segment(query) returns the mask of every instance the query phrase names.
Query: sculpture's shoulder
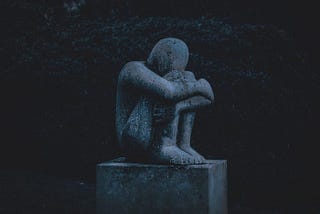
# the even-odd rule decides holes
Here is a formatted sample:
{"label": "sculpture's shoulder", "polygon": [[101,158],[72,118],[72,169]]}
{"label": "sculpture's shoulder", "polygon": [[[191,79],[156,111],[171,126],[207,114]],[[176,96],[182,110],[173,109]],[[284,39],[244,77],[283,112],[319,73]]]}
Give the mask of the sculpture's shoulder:
{"label": "sculpture's shoulder", "polygon": [[129,72],[134,71],[142,67],[143,66],[145,66],[145,62],[143,61],[133,61],[126,63],[123,67],[121,71],[122,72]]}
{"label": "sculpture's shoulder", "polygon": [[118,82],[123,82],[125,80],[130,80],[134,75],[138,73],[137,71],[141,70],[145,65],[146,64],[142,61],[133,61],[126,63],[122,68],[119,74]]}

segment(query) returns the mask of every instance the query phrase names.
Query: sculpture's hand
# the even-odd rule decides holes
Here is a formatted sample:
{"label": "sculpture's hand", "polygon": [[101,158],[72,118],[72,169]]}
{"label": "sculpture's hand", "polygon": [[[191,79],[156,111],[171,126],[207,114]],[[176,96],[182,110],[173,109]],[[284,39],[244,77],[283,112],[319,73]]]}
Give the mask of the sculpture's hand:
{"label": "sculpture's hand", "polygon": [[180,114],[181,112],[186,111],[195,111],[198,109],[202,108],[202,107],[210,105],[213,102],[207,98],[198,95],[179,102],[176,105],[177,112]]}
{"label": "sculpture's hand", "polygon": [[203,79],[199,79],[197,82],[197,83],[199,90],[200,94],[204,96],[213,102],[214,98],[213,90],[212,90],[211,86],[207,80]]}
{"label": "sculpture's hand", "polygon": [[153,121],[156,123],[161,123],[168,122],[174,118],[177,112],[176,107],[175,105],[169,105],[155,104],[153,111]]}

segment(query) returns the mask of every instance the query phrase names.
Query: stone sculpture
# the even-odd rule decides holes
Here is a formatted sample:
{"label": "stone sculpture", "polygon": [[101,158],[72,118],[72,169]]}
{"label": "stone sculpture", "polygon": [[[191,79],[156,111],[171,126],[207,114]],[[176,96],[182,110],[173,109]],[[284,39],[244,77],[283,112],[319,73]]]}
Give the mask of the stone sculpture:
{"label": "stone sculpture", "polygon": [[200,164],[205,162],[205,159],[190,146],[190,139],[196,110],[213,103],[214,97],[210,84],[204,79],[197,80],[192,72],[185,70],[188,62],[189,52],[187,45],[181,40],[174,38],[166,38],[159,41],[152,50],[146,62],[142,61],[135,61],[127,63],[122,69],[119,75],[117,88],[116,125],[118,140],[128,159],[133,161],[166,164]]}

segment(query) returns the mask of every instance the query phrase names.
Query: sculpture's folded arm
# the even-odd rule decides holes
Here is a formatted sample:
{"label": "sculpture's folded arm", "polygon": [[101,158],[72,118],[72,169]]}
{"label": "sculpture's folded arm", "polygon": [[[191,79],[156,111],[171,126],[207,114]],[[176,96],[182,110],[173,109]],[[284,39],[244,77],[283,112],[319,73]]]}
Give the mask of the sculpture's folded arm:
{"label": "sculpture's folded arm", "polygon": [[146,67],[142,62],[134,61],[136,62],[130,62],[125,65],[121,72],[121,77],[122,83],[127,83],[125,84],[131,85],[135,88],[141,89],[147,93],[154,96],[168,100],[173,101],[178,101],[197,95],[201,95],[213,100],[212,89],[209,90],[207,84],[203,84],[205,83],[203,79],[195,82],[184,83],[176,82],[171,82],[165,79]]}
{"label": "sculpture's folded arm", "polygon": [[194,111],[201,108],[202,107],[209,105],[213,102],[212,101],[202,96],[195,96],[181,101],[176,104],[176,108],[179,114],[180,113],[186,111]]}

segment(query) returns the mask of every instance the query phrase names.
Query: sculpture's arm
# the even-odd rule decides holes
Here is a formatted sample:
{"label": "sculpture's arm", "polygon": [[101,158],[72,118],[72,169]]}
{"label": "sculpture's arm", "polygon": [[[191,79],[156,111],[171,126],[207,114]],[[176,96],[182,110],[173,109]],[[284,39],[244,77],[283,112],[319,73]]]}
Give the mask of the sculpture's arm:
{"label": "sculpture's arm", "polygon": [[[214,94],[210,85],[207,80],[203,79],[201,79],[197,81],[202,83],[200,84],[204,87],[202,88],[207,91],[207,94],[211,95],[209,96],[202,97],[201,101],[202,103],[203,99],[208,98],[209,100],[213,102],[214,100]],[[188,80],[192,82],[192,81],[196,81],[196,79],[194,73],[190,71],[184,71],[185,75],[185,78],[186,76]],[[197,98],[192,98],[195,99]]]}
{"label": "sculpture's arm", "polygon": [[176,112],[179,113],[183,112],[184,111],[193,111],[205,106],[209,105],[213,102],[212,101],[202,96],[195,96],[181,101],[176,104]]}
{"label": "sculpture's arm", "polygon": [[147,93],[163,98],[167,100],[176,101],[182,100],[196,95],[201,95],[208,98],[208,99],[213,100],[213,95],[212,90],[209,84],[206,80],[202,79],[195,82],[185,83],[175,82],[171,82],[165,79],[158,75],[154,72],[146,67],[143,63],[139,62],[131,62],[126,64],[122,70],[120,75],[120,79],[126,84],[131,85],[144,91]]}

